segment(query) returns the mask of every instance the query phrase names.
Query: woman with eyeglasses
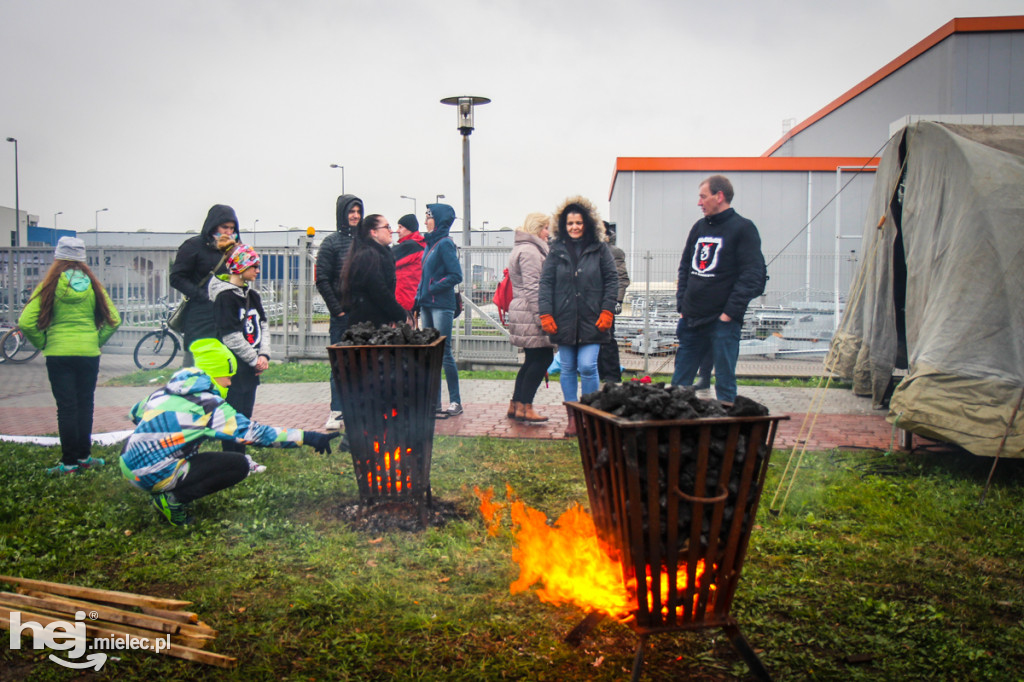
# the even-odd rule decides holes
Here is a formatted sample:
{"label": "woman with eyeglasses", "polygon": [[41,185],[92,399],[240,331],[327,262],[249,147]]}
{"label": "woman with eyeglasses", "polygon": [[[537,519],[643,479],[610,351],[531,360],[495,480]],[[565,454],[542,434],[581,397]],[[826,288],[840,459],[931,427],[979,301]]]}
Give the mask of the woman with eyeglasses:
{"label": "woman with eyeglasses", "polygon": [[[263,307],[261,297],[255,286],[255,282],[259,275],[261,258],[250,245],[238,244],[229,253],[226,262],[229,274],[212,278],[208,285],[208,297],[213,303],[216,337],[234,354],[238,369],[227,392],[225,399],[230,406],[251,420],[261,373],[268,368],[271,351],[267,316]],[[246,445],[236,442],[224,442],[223,451],[245,454]]]}
{"label": "woman with eyeglasses", "polygon": [[463,414],[457,368],[452,351],[451,338],[458,294],[453,288],[464,280],[454,241],[448,236],[455,219],[455,211],[450,205],[436,203],[427,205],[425,224],[427,232],[425,237],[426,249],[422,261],[422,274],[413,310],[420,310],[423,328],[435,328],[445,337],[443,361],[443,367],[449,395],[449,408],[442,411],[440,389],[437,396],[436,415],[441,418]]}
{"label": "woman with eyeglasses", "polygon": [[342,304],[351,325],[369,321],[377,325],[400,323],[409,319],[408,314],[395,298],[396,276],[395,264],[389,248],[392,239],[390,223],[383,215],[371,214],[365,218],[354,232],[352,246],[342,272]]}

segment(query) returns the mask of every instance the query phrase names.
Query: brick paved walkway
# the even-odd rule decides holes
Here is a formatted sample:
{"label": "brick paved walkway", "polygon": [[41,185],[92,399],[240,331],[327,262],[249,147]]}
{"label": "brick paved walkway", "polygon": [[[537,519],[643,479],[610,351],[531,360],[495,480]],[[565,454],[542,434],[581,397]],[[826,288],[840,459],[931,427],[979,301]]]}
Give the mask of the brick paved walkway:
{"label": "brick paved walkway", "polygon": [[[540,389],[535,400],[536,409],[552,419],[536,426],[508,420],[506,412],[512,387],[509,381],[462,381],[461,385],[465,411],[463,415],[437,421],[435,432],[441,435],[519,438],[560,439],[568,421],[557,382]],[[829,389],[820,400],[821,410],[807,445],[811,451],[847,446],[887,450],[893,440],[892,426],[885,421],[885,412],[872,410],[868,399],[855,397],[847,390]],[[0,397],[0,435],[54,435],[57,429],[55,408],[42,359],[23,365],[0,365],[0,375],[6,394]],[[326,384],[268,384],[258,390],[254,418],[265,424],[315,430],[322,428],[328,412],[329,391]],[[781,422],[776,442],[778,448],[791,448],[796,442],[814,389],[741,387],[741,393],[767,405],[774,414],[790,415],[790,420]],[[99,433],[132,429],[127,413],[131,405],[147,396],[155,387],[100,388],[96,392],[94,432]],[[101,362],[101,379],[131,371],[131,359],[107,354]]]}

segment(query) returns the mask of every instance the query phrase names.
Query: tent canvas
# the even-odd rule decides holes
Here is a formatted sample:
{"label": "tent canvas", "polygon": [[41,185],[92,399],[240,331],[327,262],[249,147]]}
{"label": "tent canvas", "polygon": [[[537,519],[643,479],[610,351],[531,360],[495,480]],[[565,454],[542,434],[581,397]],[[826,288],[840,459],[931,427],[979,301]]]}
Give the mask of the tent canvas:
{"label": "tent canvas", "polygon": [[854,391],[881,404],[896,367],[909,370],[890,398],[888,421],[914,433],[954,443],[980,456],[1024,457],[1024,415],[1018,415],[1024,395],[1024,126],[968,126],[921,122],[905,127],[890,140],[877,171],[862,243],[864,258],[852,285],[840,329],[834,338],[825,366],[836,375],[853,379]]}

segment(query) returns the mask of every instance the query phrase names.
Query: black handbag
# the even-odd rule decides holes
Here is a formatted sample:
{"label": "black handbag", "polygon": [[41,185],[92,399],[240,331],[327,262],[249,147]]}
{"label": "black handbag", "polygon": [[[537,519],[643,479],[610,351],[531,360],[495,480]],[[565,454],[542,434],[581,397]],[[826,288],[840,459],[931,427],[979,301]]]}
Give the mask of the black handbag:
{"label": "black handbag", "polygon": [[[189,297],[183,297],[176,308],[167,319],[167,326],[176,332],[183,333],[185,328],[187,308],[190,301]],[[209,281],[225,261],[228,253],[224,253],[219,261],[209,273],[197,285],[200,289],[206,287]]]}

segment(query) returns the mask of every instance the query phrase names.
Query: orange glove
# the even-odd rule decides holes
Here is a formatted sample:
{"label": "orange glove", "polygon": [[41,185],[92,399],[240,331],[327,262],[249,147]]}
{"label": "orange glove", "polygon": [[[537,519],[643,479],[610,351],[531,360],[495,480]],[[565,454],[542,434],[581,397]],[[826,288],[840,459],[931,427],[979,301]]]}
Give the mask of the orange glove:
{"label": "orange glove", "polygon": [[545,314],[546,315],[540,315],[541,325],[545,333],[550,334],[555,334],[558,328],[553,316]]}
{"label": "orange glove", "polygon": [[599,331],[604,332],[610,329],[614,320],[614,316],[612,312],[607,310],[603,310],[600,315],[597,321],[596,326]]}

